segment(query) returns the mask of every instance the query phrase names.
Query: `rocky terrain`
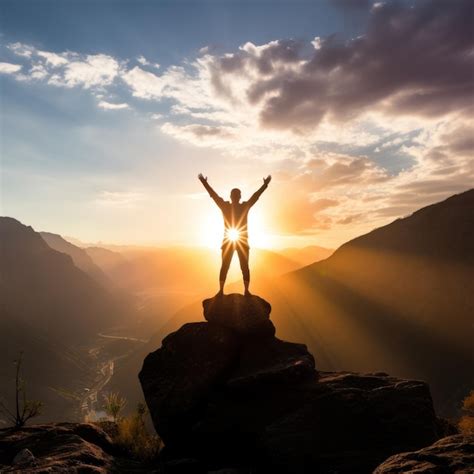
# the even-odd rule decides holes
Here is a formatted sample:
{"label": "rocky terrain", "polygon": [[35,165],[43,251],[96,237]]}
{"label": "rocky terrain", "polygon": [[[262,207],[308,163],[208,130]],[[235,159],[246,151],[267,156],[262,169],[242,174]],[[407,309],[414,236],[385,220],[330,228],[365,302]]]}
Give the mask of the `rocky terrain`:
{"label": "rocky terrain", "polygon": [[188,323],[164,339],[162,346],[146,357],[139,377],[155,428],[165,444],[157,459],[147,466],[129,459],[102,428],[96,425],[64,423],[26,427],[16,430],[0,430],[0,472],[93,472],[100,473],[115,472],[256,474],[263,473],[371,473],[382,474],[408,472],[433,473],[472,473],[474,468],[474,437],[458,435],[454,427],[436,416],[428,385],[421,381],[400,379],[383,373],[324,372],[317,370],[315,360],[304,345],[275,339],[275,329],[269,317],[271,309],[269,303],[256,296],[249,297],[233,294],[203,301],[205,322]]}
{"label": "rocky terrain", "polygon": [[139,376],[156,430],[165,442],[163,457],[171,459],[186,458],[196,459],[207,470],[229,467],[253,469],[259,472],[276,472],[295,473],[314,472],[363,473],[370,472],[391,455],[421,449],[452,433],[447,425],[435,415],[428,385],[420,381],[399,379],[383,373],[361,374],[346,372],[317,372],[313,358],[304,345],[283,341],[274,337],[275,330],[269,318],[271,309],[267,302],[256,296],[248,298],[234,294],[203,301],[204,315],[208,322],[188,323],[164,339],[162,347],[147,356]]}

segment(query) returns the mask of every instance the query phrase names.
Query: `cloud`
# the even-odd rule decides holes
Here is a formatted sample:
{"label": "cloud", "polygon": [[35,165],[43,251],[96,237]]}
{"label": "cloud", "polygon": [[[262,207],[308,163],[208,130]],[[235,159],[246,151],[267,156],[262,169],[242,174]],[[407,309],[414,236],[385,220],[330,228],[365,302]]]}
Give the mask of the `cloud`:
{"label": "cloud", "polygon": [[20,71],[23,67],[21,65],[3,62],[0,62],[0,74],[13,74]]}
{"label": "cloud", "polygon": [[[421,206],[463,190],[474,182],[474,126],[472,121],[474,84],[474,47],[471,22],[474,6],[471,0],[407,2],[393,1],[371,5],[368,1],[333,0],[339,7],[367,8],[368,23],[364,33],[348,41],[335,35],[304,40],[279,39],[260,45],[246,42],[231,52],[223,53],[214,47],[201,48],[198,56],[159,71],[152,70],[153,64],[142,55],[125,62],[104,54],[87,55],[71,52],[47,52],[17,42],[8,47],[21,58],[22,65],[4,65],[4,72],[24,81],[34,80],[57,86],[89,89],[98,100],[98,107],[109,110],[126,108],[131,100],[136,111],[143,104],[144,115],[151,120],[160,120],[156,128],[161,132],[196,146],[214,148],[236,159],[257,160],[267,163],[284,198],[278,210],[283,232],[311,234],[356,228],[362,231],[411,212]],[[98,199],[105,205],[122,205],[134,199],[133,194],[109,193]],[[106,97],[117,97],[117,89],[128,94],[113,104]],[[160,114],[150,113],[155,105]]]}
{"label": "cloud", "polygon": [[98,54],[96,55],[87,55],[84,60],[80,60],[68,62],[65,67],[63,76],[51,83],[55,85],[63,85],[67,87],[81,86],[86,89],[97,86],[105,86],[110,85],[118,74],[119,70],[119,63],[113,58],[104,54]]}
{"label": "cloud", "polygon": [[220,126],[199,125],[195,124],[180,126],[175,125],[169,122],[167,122],[161,126],[161,130],[166,133],[180,139],[183,139],[199,146],[219,146],[227,143],[228,139],[233,137],[233,129]]}
{"label": "cloud", "polygon": [[45,59],[47,64],[51,65],[53,67],[57,67],[68,64],[68,59],[62,55],[57,54],[52,52],[42,51],[37,51],[37,55],[40,57]]}
{"label": "cloud", "polygon": [[126,103],[111,103],[104,100],[102,100],[98,102],[98,106],[101,108],[108,110],[117,110],[126,109],[130,106]]}
{"label": "cloud", "polygon": [[111,85],[120,72],[121,64],[114,58],[105,54],[84,55],[72,52],[64,52],[60,54],[48,51],[39,50],[33,46],[16,42],[7,47],[17,55],[30,61],[29,73],[16,76],[20,80],[46,80],[50,85],[66,87],[83,87],[84,89],[101,88]]}
{"label": "cloud", "polygon": [[27,58],[31,58],[31,57],[35,51],[35,48],[29,45],[28,45],[18,42],[14,43],[12,43],[7,46],[8,50],[9,49],[15,54],[19,56]]}
{"label": "cloud", "polygon": [[152,73],[144,70],[136,66],[122,75],[122,79],[130,88],[134,96],[144,99],[160,99],[163,95],[163,91],[167,84],[164,80]]}
{"label": "cloud", "polygon": [[248,42],[240,47],[239,51],[221,56],[205,56],[206,71],[201,70],[201,76],[207,75],[215,96],[235,104],[243,103],[258,111],[261,125],[265,127],[303,131],[317,126],[327,119],[339,122],[350,121],[362,114],[376,110],[388,115],[416,115],[424,117],[439,117],[454,111],[470,111],[474,92],[472,24],[474,5],[470,0],[459,0],[454,8],[449,2],[432,0],[418,3],[411,7],[399,2],[390,2],[379,5],[371,11],[366,33],[347,42],[335,36],[320,38],[314,44],[290,40],[279,40],[258,46]]}
{"label": "cloud", "polygon": [[137,57],[137,62],[144,66],[149,66],[153,67],[157,69],[160,68],[160,64],[158,63],[152,63],[146,59],[143,55],[141,55]]}

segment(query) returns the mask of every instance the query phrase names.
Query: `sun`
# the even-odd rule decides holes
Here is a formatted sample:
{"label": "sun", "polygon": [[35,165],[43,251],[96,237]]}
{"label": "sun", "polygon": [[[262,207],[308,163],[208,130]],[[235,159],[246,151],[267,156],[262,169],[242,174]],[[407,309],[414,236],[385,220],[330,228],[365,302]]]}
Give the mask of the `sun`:
{"label": "sun", "polygon": [[[214,249],[220,249],[222,242],[224,231],[224,227],[221,214],[218,212],[203,212],[200,225],[196,225],[196,240],[203,246]],[[252,209],[253,212],[249,215],[248,224],[249,222],[249,242],[251,247],[266,248],[273,248],[273,242],[271,234],[266,224],[264,213],[257,209]],[[226,231],[227,238],[234,243],[239,241],[240,234],[238,229],[234,229],[229,233]]]}
{"label": "sun", "polygon": [[226,232],[227,238],[232,242],[236,242],[238,241],[240,237],[240,233],[238,229],[234,228],[228,228]]}

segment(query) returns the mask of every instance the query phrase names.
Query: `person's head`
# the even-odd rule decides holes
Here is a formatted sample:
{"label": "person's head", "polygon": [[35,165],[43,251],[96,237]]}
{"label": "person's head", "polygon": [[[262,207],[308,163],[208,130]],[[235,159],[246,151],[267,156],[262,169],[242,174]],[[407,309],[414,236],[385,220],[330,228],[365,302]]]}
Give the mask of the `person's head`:
{"label": "person's head", "polygon": [[240,189],[236,188],[235,188],[233,189],[232,189],[230,194],[231,202],[236,203],[237,203],[240,201],[241,197],[241,193]]}

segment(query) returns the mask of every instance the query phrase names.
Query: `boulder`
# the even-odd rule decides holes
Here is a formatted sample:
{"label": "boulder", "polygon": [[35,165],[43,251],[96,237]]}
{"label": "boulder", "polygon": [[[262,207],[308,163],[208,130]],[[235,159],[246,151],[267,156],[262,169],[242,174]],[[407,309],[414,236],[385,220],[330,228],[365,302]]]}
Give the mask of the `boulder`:
{"label": "boulder", "polygon": [[256,472],[307,473],[319,472],[362,473],[370,472],[391,454],[420,449],[447,435],[435,414],[429,388],[424,382],[391,377],[385,373],[359,374],[347,372],[316,372],[314,359],[305,345],[283,341],[259,331],[269,321],[270,305],[257,296],[228,295],[204,300],[204,316],[210,323],[188,323],[164,340],[162,347],[147,357],[140,375],[143,390],[157,433],[165,440],[166,459],[194,459],[207,470],[232,469],[252,469]]}
{"label": "boulder", "polygon": [[440,437],[440,425],[435,414],[428,386],[424,382],[400,379],[381,374],[359,374],[347,372],[324,373],[320,371],[319,379],[300,388],[301,394],[293,409],[266,426],[260,438],[268,465],[283,472],[295,473],[316,472],[362,473],[369,472],[391,453],[406,451],[409,446],[423,447]]}
{"label": "boulder", "polygon": [[164,438],[168,451],[179,457],[196,458],[211,470],[231,466],[252,466],[264,472],[268,469],[286,473],[323,472],[368,473],[392,454],[421,448],[432,443],[443,434],[434,410],[428,386],[424,382],[400,379],[383,374],[316,373],[313,359],[304,346],[275,339],[243,340],[228,329],[205,323],[192,323],[185,326],[165,340],[162,348],[147,357],[140,377],[147,402],[158,434]]}
{"label": "boulder", "polygon": [[238,357],[238,339],[230,329],[202,322],[186,324],[163,340],[162,347],[147,356],[139,376],[143,391],[155,428],[165,443],[172,443],[176,439],[181,439],[197,418],[209,392],[221,381],[225,380]]}
{"label": "boulder", "polygon": [[21,465],[23,468],[34,463],[35,462],[35,458],[31,451],[29,449],[25,448],[20,451],[17,454],[14,458],[12,464],[15,465]]}
{"label": "boulder", "polygon": [[263,299],[255,295],[247,296],[235,293],[227,295],[217,296],[203,301],[204,316],[207,321],[214,324],[231,329],[242,335],[252,335],[273,337],[275,333],[275,329],[273,323],[269,320],[271,309],[271,305]]}
{"label": "boulder", "polygon": [[[88,472],[105,473],[110,472],[115,464],[111,440],[105,432],[97,426],[90,424],[61,423],[57,424],[51,424],[28,426],[17,429],[0,430],[0,473],[17,472],[41,473],[46,472]],[[88,439],[83,438],[79,433],[84,434]],[[102,448],[108,447],[108,453]]]}
{"label": "boulder", "polygon": [[407,452],[394,455],[389,458],[375,469],[374,474],[394,474],[410,472],[414,472],[422,474],[441,473],[472,474],[474,471],[474,435],[455,435],[447,437],[441,439],[432,445],[414,452]]}

